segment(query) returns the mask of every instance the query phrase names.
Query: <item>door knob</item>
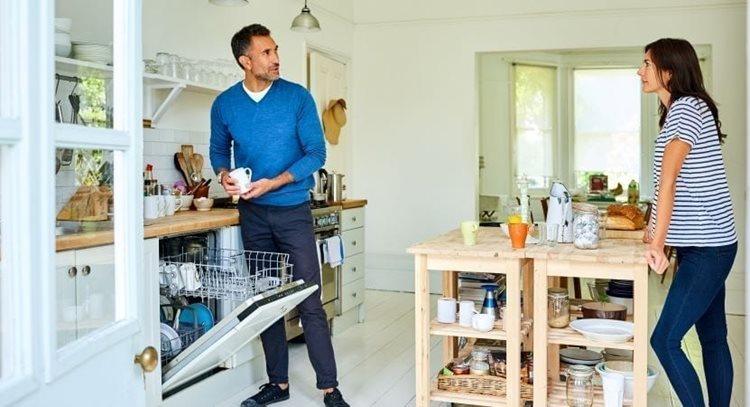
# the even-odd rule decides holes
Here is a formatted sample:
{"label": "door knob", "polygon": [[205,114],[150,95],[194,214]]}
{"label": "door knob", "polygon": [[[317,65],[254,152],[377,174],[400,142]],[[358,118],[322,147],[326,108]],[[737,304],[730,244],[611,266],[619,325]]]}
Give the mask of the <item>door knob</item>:
{"label": "door knob", "polygon": [[152,346],[147,346],[141,354],[136,354],[133,362],[139,364],[146,373],[151,372],[157,367],[158,362],[159,358],[158,351]]}

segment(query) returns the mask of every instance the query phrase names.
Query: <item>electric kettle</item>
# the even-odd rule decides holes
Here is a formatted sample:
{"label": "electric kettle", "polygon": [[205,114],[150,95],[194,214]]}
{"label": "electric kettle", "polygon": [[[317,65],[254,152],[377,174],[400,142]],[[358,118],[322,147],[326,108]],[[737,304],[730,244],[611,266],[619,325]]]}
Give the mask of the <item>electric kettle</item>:
{"label": "electric kettle", "polygon": [[328,181],[328,174],[326,170],[321,168],[317,171],[313,173],[314,182],[314,186],[311,192],[312,192],[313,200],[318,201],[325,201],[327,193],[326,189]]}
{"label": "electric kettle", "polygon": [[572,198],[568,190],[561,182],[555,181],[550,188],[550,195],[547,212],[546,225],[554,224],[559,225],[557,229],[557,241],[563,243],[568,243],[573,242],[573,221]]}

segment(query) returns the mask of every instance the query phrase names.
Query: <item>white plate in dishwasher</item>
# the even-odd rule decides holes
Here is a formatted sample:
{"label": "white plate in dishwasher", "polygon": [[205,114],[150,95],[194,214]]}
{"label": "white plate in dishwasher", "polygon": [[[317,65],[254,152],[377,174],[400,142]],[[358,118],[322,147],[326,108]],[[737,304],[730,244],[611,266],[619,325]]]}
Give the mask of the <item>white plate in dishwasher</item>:
{"label": "white plate in dishwasher", "polygon": [[318,289],[318,285],[298,280],[255,296],[245,301],[163,367],[162,388],[163,392],[168,392],[217,367],[230,358],[240,349]]}

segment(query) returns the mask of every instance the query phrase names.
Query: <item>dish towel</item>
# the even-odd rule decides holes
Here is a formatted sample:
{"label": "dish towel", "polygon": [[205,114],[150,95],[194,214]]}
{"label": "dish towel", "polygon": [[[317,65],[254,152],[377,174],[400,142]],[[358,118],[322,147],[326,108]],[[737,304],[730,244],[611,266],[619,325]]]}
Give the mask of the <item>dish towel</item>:
{"label": "dish towel", "polygon": [[332,236],[324,240],[323,249],[324,247],[323,254],[324,262],[328,263],[332,267],[337,267],[343,263],[344,253],[344,247],[343,242],[340,236]]}

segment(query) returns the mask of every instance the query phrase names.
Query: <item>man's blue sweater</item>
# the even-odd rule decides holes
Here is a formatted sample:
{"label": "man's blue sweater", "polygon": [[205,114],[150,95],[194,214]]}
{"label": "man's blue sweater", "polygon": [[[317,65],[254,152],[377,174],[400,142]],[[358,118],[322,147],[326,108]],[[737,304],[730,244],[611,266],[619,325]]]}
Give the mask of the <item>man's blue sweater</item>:
{"label": "man's blue sweater", "polygon": [[290,206],[309,201],[309,190],[314,184],[312,173],[322,167],[326,158],[326,149],[320,122],[314,102],[308,91],[299,85],[282,79],[275,80],[266,95],[257,103],[247,95],[241,81],[221,93],[214,101],[211,112],[210,159],[215,172],[222,168],[230,169],[232,149],[236,167],[249,167],[252,171],[252,181],[264,178],[271,179],[288,170],[296,181],[252,200],[257,203],[278,206]]}

